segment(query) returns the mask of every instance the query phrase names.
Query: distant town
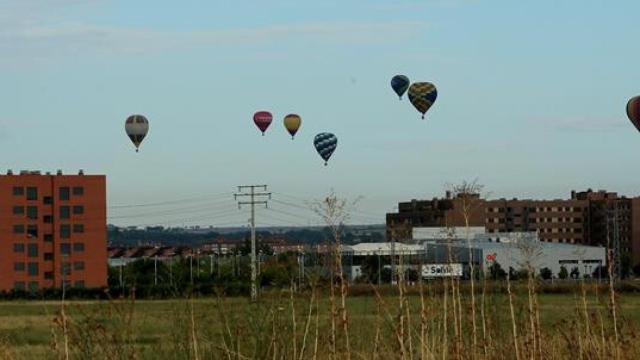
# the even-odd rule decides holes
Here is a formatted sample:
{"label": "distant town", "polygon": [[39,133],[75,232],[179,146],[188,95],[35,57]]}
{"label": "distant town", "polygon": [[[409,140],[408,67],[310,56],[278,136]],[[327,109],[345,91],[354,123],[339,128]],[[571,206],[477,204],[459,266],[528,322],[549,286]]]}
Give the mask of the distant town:
{"label": "distant town", "polygon": [[[551,200],[485,199],[475,193],[446,193],[442,199],[399,201],[397,212],[386,214],[386,225],[345,225],[340,228],[340,243],[346,256],[357,253],[361,263],[363,256],[382,256],[393,258],[399,255],[386,248],[391,242],[413,246],[412,253],[422,256],[413,262],[416,267],[444,262],[442,242],[457,239],[458,245],[476,249],[478,258],[456,259],[462,267],[486,265],[488,249],[515,242],[515,238],[525,236],[538,242],[547,267],[558,271],[563,262],[590,276],[597,266],[603,266],[610,260],[617,276],[624,278],[640,270],[640,198],[628,198],[605,190],[589,191],[572,191],[568,200]],[[189,227],[135,226],[121,227],[106,224],[106,177],[102,175],[86,175],[81,171],[73,175],[32,172],[9,173],[0,177],[1,237],[12,240],[4,242],[5,251],[0,252],[0,288],[5,291],[16,289],[36,289],[61,286],[78,287],[101,287],[107,285],[107,266],[120,266],[140,259],[153,258],[164,261],[196,254],[222,256],[250,253],[239,249],[250,247],[250,227]],[[319,253],[330,251],[335,239],[328,226],[278,226],[258,228],[256,232],[256,244],[264,255]],[[572,257],[555,259],[559,248],[545,244],[561,244],[568,250],[595,251],[589,260]],[[465,236],[474,238],[472,243],[464,245]],[[351,270],[355,281],[360,270]],[[442,236],[451,228],[457,233]]]}

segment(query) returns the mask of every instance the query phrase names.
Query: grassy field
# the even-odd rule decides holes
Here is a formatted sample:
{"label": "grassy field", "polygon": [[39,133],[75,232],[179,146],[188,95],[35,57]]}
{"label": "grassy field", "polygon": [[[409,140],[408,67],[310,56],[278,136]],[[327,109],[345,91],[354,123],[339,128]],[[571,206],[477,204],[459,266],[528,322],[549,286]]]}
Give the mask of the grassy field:
{"label": "grassy field", "polygon": [[[472,322],[468,298],[463,296],[458,309],[440,295],[423,297],[426,304],[422,309],[420,296],[410,296],[402,300],[394,296],[347,297],[349,344],[345,345],[342,321],[335,321],[336,330],[331,330],[333,317],[329,298],[324,294],[318,302],[311,301],[309,294],[291,299],[290,292],[272,293],[258,304],[252,304],[243,298],[163,300],[147,301],[69,301],[61,317],[61,302],[27,301],[0,302],[0,356],[4,358],[29,359],[40,358],[63,358],[67,347],[73,358],[101,357],[108,358],[166,358],[177,359],[200,358],[263,358],[278,353],[278,358],[311,358],[313,352],[320,358],[329,357],[328,348],[332,345],[331,332],[338,334],[335,346],[344,355],[345,346],[357,358],[370,358],[377,354],[380,358],[412,356],[419,353],[420,342],[431,342],[423,346],[427,353],[437,352],[437,345],[460,342],[458,350],[469,347]],[[571,341],[577,326],[583,333],[594,332],[596,339],[611,328],[606,295],[585,297],[587,313],[581,295],[538,295],[541,339],[562,348],[562,341]],[[489,295],[485,300],[485,342],[494,350],[488,358],[517,358],[511,353],[499,353],[512,344],[513,324],[507,295]],[[627,341],[635,341],[635,326],[640,323],[640,295],[626,294],[618,298],[619,328],[625,328]],[[518,330],[528,326],[527,297],[523,294],[512,298]],[[460,353],[447,348],[446,353],[454,357]],[[480,335],[480,314],[478,309],[477,327]],[[593,328],[584,328],[591,321]],[[479,346],[473,352],[482,353]],[[564,359],[566,354],[555,354]],[[427,335],[419,335],[423,329]]]}

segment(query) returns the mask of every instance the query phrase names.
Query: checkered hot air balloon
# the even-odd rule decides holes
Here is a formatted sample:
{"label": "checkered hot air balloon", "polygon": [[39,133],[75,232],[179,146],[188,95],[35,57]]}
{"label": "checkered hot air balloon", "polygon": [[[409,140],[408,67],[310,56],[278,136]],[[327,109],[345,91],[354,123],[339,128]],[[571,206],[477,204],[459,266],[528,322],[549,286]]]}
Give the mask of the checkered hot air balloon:
{"label": "checkered hot air balloon", "polygon": [[640,131],[640,95],[635,97],[631,98],[627,104],[626,110],[629,118],[633,124],[636,128],[636,129]]}
{"label": "checkered hot air balloon", "polygon": [[331,157],[337,146],[337,138],[334,134],[330,133],[323,132],[315,136],[314,141],[314,145],[318,153],[325,161],[325,167],[330,157]]}
{"label": "checkered hot air balloon", "polygon": [[408,96],[410,101],[413,105],[422,115],[422,119],[424,119],[425,114],[434,103],[437,97],[437,90],[434,84],[427,82],[418,82],[411,85],[408,90]]}
{"label": "checkered hot air balloon", "polygon": [[391,86],[394,91],[399,97],[401,99],[402,99],[402,95],[406,92],[410,84],[410,81],[408,77],[404,75],[395,75],[391,80]]}
{"label": "checkered hot air balloon", "polygon": [[289,132],[293,140],[295,135],[299,129],[301,125],[301,119],[299,115],[295,114],[289,114],[284,117],[284,118],[283,122],[286,129]]}
{"label": "checkered hot air balloon", "polygon": [[128,136],[133,143],[138,153],[139,147],[141,143],[146,136],[148,132],[149,128],[149,122],[145,116],[135,114],[137,115],[132,115],[127,118],[125,124],[125,130]]}
{"label": "checkered hot air balloon", "polygon": [[259,128],[262,133],[263,137],[265,132],[271,123],[273,118],[272,114],[270,112],[266,111],[259,111],[254,114],[253,118],[254,122],[258,128]]}

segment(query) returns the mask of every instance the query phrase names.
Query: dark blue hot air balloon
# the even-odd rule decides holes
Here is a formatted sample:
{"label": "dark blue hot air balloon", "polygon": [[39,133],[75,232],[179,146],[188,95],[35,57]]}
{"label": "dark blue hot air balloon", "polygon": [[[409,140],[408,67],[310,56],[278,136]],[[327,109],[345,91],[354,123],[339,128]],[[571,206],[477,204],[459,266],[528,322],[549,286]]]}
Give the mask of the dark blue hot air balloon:
{"label": "dark blue hot air balloon", "polygon": [[319,154],[325,161],[325,167],[327,164],[327,162],[332,155],[335,150],[337,146],[337,138],[334,134],[330,133],[323,132],[315,136],[314,141],[314,145],[316,149]]}
{"label": "dark blue hot air balloon", "polygon": [[402,95],[406,92],[410,84],[410,81],[408,77],[404,75],[395,75],[391,80],[391,86],[394,91],[399,97],[401,99],[402,99]]}

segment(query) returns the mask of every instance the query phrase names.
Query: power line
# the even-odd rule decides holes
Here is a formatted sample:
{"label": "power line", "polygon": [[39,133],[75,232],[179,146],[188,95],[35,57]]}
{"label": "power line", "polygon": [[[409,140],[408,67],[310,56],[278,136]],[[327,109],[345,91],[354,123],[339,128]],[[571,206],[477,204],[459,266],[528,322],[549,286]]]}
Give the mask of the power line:
{"label": "power line", "polygon": [[205,201],[208,199],[215,199],[220,198],[224,196],[230,196],[231,193],[226,192],[222,193],[210,195],[203,195],[195,197],[186,198],[166,201],[158,202],[144,203],[136,204],[114,205],[108,207],[109,209],[124,208],[147,207],[159,206],[189,202]]}
{"label": "power line", "polygon": [[203,205],[187,207],[172,209],[163,210],[148,212],[141,214],[132,214],[124,215],[108,216],[108,219],[136,218],[144,217],[159,216],[173,215],[175,214],[192,213],[204,211],[221,209],[221,207],[226,207],[230,205],[231,199],[228,204],[223,202],[216,204],[221,206]]}
{"label": "power line", "polygon": [[[351,216],[363,218],[370,220],[380,221],[381,215],[355,209],[350,209]],[[310,206],[304,206],[282,200],[277,199],[273,199],[273,201],[281,204],[293,207],[300,209],[311,211],[315,213]],[[274,192],[274,194],[280,195],[294,200],[300,202],[308,204],[313,202],[299,197],[277,192]]]}

